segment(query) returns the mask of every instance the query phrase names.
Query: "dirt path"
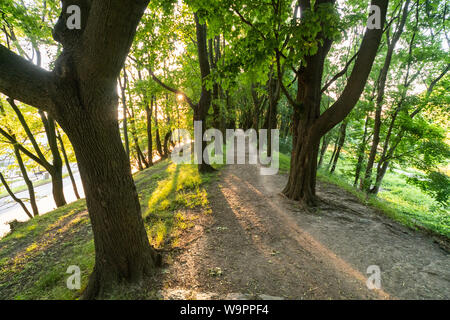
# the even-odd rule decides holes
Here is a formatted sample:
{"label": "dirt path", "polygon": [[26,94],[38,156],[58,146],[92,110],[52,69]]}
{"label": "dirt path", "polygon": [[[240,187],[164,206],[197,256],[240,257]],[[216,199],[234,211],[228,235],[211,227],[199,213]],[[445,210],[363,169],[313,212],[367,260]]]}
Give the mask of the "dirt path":
{"label": "dirt path", "polygon": [[[229,293],[247,294],[247,297],[257,297],[261,294],[291,299],[450,299],[450,254],[429,236],[406,228],[382,216],[375,211],[359,203],[354,196],[334,186],[319,184],[318,196],[326,200],[315,213],[303,212],[295,202],[283,198],[279,193],[286,181],[286,176],[260,176],[258,167],[253,165],[230,165],[223,169],[218,180],[207,187],[213,213],[205,218],[190,231],[183,249],[169,260],[169,266],[163,271],[164,283],[163,297],[168,298],[230,298]],[[381,270],[381,290],[369,290],[366,285],[367,267],[377,265]]]}

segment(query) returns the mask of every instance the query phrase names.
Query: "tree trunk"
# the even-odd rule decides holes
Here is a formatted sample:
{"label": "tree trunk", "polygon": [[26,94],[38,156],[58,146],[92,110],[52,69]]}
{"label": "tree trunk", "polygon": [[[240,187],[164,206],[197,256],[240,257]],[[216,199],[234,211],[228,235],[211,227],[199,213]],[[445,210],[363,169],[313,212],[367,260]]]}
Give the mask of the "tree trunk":
{"label": "tree trunk", "polygon": [[346,136],[346,130],[348,122],[346,121],[344,121],[341,126],[340,129],[338,145],[335,156],[334,157],[333,163],[331,168],[330,173],[332,173],[335,171],[337,163],[339,159],[340,153],[344,144]]}
{"label": "tree trunk", "polygon": [[55,203],[58,208],[67,204],[64,194],[63,175],[62,171],[63,165],[58,146],[57,139],[56,131],[55,122],[53,117],[49,115],[45,115],[45,112],[39,111],[40,116],[44,126],[48,142],[52,155],[53,159],[52,164],[48,171],[52,178],[52,192]]}
{"label": "tree trunk", "polygon": [[121,141],[117,109],[117,81],[134,37],[139,22],[149,1],[96,1],[78,0],[83,17],[80,30],[68,30],[67,25],[69,1],[62,1],[62,12],[52,32],[54,39],[64,47],[51,72],[39,68],[0,45],[0,92],[34,106],[53,115],[68,136],[73,145],[78,162],[86,196],[86,200],[94,236],[96,257],[94,269],[84,293],[84,298],[93,298],[103,294],[118,282],[134,283],[151,272],[160,259],[149,243],[141,215],[139,200],[132,177],[130,163]]}
{"label": "tree trunk", "polygon": [[[161,158],[165,157],[164,156],[164,153],[162,147],[160,133],[158,123],[158,107],[156,102],[154,107],[155,111],[154,115],[155,119],[155,135],[156,145],[157,151]],[[147,120],[148,122],[148,119]]]}
{"label": "tree trunk", "polygon": [[38,206],[37,208],[35,193],[32,181],[30,180],[25,166],[23,162],[22,155],[21,157],[20,151],[16,145],[14,147],[14,152],[19,165],[20,170],[22,174],[22,176],[27,186],[28,191],[29,195],[30,204],[32,209],[33,215],[35,217],[39,215]]}
{"label": "tree trunk", "polygon": [[393,36],[392,40],[388,45],[387,53],[377,83],[377,94],[374,126],[373,135],[373,140],[364,177],[363,186],[363,191],[369,192],[372,182],[372,171],[376,156],[379,142],[380,142],[381,120],[387,77],[396,45],[399,40],[406,22],[407,17],[409,13],[408,9],[410,0],[406,0],[404,4],[401,20]]}
{"label": "tree trunk", "polygon": [[77,186],[73,174],[67,154],[61,135],[58,133],[57,137],[60,144],[66,166],[72,185],[74,192],[75,195],[77,199],[80,199],[80,195],[79,195]]}
{"label": "tree trunk", "polygon": [[169,149],[169,142],[172,136],[172,132],[170,129],[166,134],[164,138],[163,148],[164,152],[164,154],[163,159],[168,158],[170,152]]}
{"label": "tree trunk", "polygon": [[150,167],[151,166],[153,165],[153,148],[152,127],[152,112],[153,108],[154,98],[155,97],[151,96],[150,101],[150,107],[147,100],[145,107],[146,112],[147,128],[147,147],[148,151],[147,156],[147,161]]}
{"label": "tree trunk", "polygon": [[12,98],[7,98],[8,102],[16,114],[35,151],[36,155],[33,154],[17,142],[16,137],[7,134],[1,130],[3,135],[12,143],[18,146],[19,149],[25,154],[48,171],[52,178],[52,185],[55,204],[58,207],[65,205],[66,201],[64,195],[62,179],[62,161],[57,144],[54,119],[49,115],[47,116],[43,111],[39,111],[40,116],[44,127],[47,139],[53,158],[52,163],[49,163],[40,148],[23,115]]}
{"label": "tree trunk", "polygon": [[33,216],[28,209],[21,199],[17,198],[12,191],[9,186],[6,180],[1,172],[0,173],[0,179],[6,190],[13,200],[19,204],[30,219],[34,218],[33,217]]}
{"label": "tree trunk", "polygon": [[363,166],[363,164],[365,156],[367,134],[368,128],[369,114],[367,114],[364,127],[364,131],[362,139],[360,144],[359,145],[357,153],[358,154],[358,158],[355,171],[355,177],[353,185],[355,187],[357,187],[360,176]]}
{"label": "tree trunk", "polygon": [[312,130],[314,122],[320,115],[321,83],[324,63],[326,55],[331,45],[331,41],[326,41],[324,45],[319,48],[317,55],[306,57],[307,63],[299,75],[296,101],[297,105],[294,108],[293,121],[293,149],[291,157],[291,167],[288,182],[282,193],[291,199],[299,200],[303,205],[312,206],[316,205],[316,197],[315,193],[318,150],[321,137],[322,136]]}
{"label": "tree trunk", "polygon": [[201,97],[198,104],[192,106],[194,110],[193,121],[200,121],[202,125],[201,137],[196,137],[201,141],[195,141],[197,145],[202,147],[201,148],[197,147],[196,151],[198,162],[198,168],[199,172],[210,172],[216,170],[207,163],[203,156],[203,152],[208,144],[203,139],[204,134],[206,131],[206,117],[211,104],[212,96],[211,92],[206,85],[205,80],[210,74],[210,67],[208,58],[207,41],[207,29],[206,24],[200,24],[197,14],[195,13],[194,15],[196,26],[197,47],[199,64],[201,73],[202,81]]}
{"label": "tree trunk", "polygon": [[387,171],[389,165],[389,161],[384,161],[381,167],[377,170],[377,174],[375,183],[374,187],[370,190],[370,193],[377,195],[379,192],[381,185],[383,179]]}
{"label": "tree trunk", "polygon": [[75,113],[70,116],[60,120],[61,125],[67,133],[73,145],[77,158],[85,192],[94,236],[96,257],[94,271],[90,278],[88,287],[84,293],[84,298],[92,298],[103,294],[108,287],[121,281],[136,282],[149,273],[159,260],[154,250],[150,247],[142,219],[138,195],[132,178],[129,160],[124,150],[120,136],[117,120],[112,117],[113,111],[103,108],[103,112],[91,112]]}
{"label": "tree trunk", "polygon": [[320,151],[320,156],[318,166],[319,169],[322,166],[323,160],[329,144],[329,139],[328,135],[325,135],[322,140],[322,145]]}

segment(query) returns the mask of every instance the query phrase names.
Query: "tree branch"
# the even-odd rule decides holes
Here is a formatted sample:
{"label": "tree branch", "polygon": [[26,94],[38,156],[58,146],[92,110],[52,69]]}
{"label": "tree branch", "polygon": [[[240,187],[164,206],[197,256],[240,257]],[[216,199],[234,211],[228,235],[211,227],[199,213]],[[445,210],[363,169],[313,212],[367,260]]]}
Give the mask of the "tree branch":
{"label": "tree branch", "polygon": [[[321,136],[330,130],[347,116],[357,103],[364,88],[372,67],[381,39],[383,32],[382,28],[378,29],[367,29],[360,47],[358,56],[351,74],[345,87],[342,93],[335,103],[318,118],[313,125],[313,130],[317,132]],[[371,5],[377,5],[381,10],[381,27],[385,22],[386,15],[388,4],[388,0],[373,0]]]}
{"label": "tree branch", "polygon": [[332,84],[338,79],[346,73],[349,67],[354,60],[355,60],[359,53],[359,51],[357,51],[346,64],[344,68],[331,79],[321,90],[321,93],[325,92],[329,87]]}
{"label": "tree branch", "polygon": [[193,108],[195,108],[196,104],[192,102],[192,100],[182,91],[178,89],[172,87],[166,84],[159,79],[149,67],[148,69],[149,73],[153,80],[165,89],[173,93],[180,95],[182,95],[188,104]]}
{"label": "tree branch", "polygon": [[40,68],[23,58],[19,56],[0,44],[0,92],[12,98],[45,111],[51,112],[53,108],[53,104],[51,100],[50,84],[52,77],[52,73]]}

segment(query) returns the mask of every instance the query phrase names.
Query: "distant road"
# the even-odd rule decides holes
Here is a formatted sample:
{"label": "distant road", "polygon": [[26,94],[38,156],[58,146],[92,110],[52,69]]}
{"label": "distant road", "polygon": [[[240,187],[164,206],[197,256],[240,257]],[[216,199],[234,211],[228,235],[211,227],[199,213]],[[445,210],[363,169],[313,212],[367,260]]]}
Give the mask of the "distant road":
{"label": "distant road", "polygon": [[[0,199],[0,238],[9,231],[9,225],[5,223],[16,219],[19,221],[25,221],[29,219],[21,207],[8,196]],[[49,183],[35,188],[38,208],[40,214],[43,214],[53,210],[56,208],[52,194],[52,184]],[[69,177],[65,177],[63,181],[65,198],[68,203],[75,201],[76,197]],[[82,186],[81,179],[78,172],[73,172],[80,196],[84,198],[84,191]],[[29,197],[28,190],[16,193],[16,196],[22,199],[28,199]],[[31,207],[29,203],[25,202],[26,206],[31,211]]]}

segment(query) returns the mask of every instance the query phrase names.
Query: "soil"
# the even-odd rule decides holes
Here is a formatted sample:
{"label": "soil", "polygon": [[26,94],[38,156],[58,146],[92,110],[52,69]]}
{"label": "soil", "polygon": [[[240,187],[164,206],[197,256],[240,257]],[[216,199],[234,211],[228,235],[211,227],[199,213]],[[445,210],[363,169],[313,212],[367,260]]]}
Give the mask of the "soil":
{"label": "soil", "polygon": [[[450,256],[445,242],[439,241],[431,235],[407,228],[391,220],[375,210],[360,203],[356,197],[333,185],[319,183],[317,193],[321,200],[317,209],[305,211],[295,202],[284,198],[280,193],[288,178],[284,175],[261,176],[257,165],[228,165],[219,174],[219,178],[207,187],[212,213],[203,215],[196,225],[181,237],[180,248],[165,255],[165,267],[158,275],[162,297],[171,299],[194,298],[201,299],[244,299],[248,298],[271,299],[450,299]],[[381,269],[381,289],[368,289],[366,282],[370,275],[366,270],[373,264]]]}

